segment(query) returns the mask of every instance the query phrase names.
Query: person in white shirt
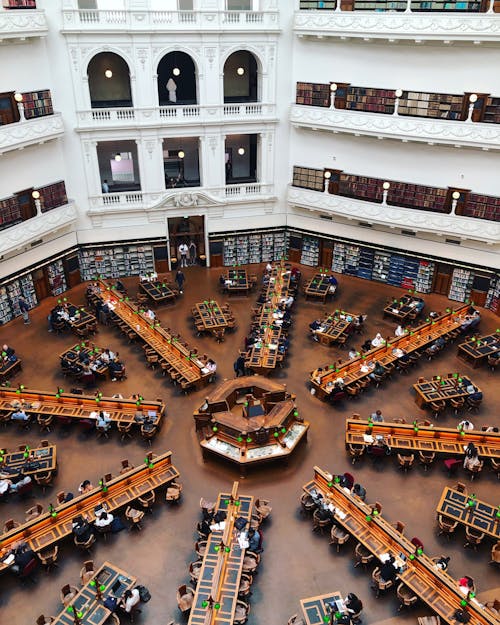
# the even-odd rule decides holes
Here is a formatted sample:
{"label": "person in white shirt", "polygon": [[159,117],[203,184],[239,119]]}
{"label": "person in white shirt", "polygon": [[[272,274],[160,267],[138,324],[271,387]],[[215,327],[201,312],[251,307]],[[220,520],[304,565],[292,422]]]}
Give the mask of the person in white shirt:
{"label": "person in white shirt", "polygon": [[96,519],[94,523],[96,527],[104,528],[109,527],[112,523],[114,519],[114,516],[110,512],[102,511]]}
{"label": "person in white shirt", "polygon": [[294,300],[293,296],[290,295],[282,300],[287,309],[291,308],[291,307],[293,304]]}
{"label": "person in white shirt", "polygon": [[188,265],[187,261],[189,249],[186,243],[181,243],[178,248],[180,259],[180,267],[187,267]]}
{"label": "person in white shirt", "polygon": [[357,350],[351,349],[348,354],[348,355],[350,359],[355,359],[358,355],[356,351]]}
{"label": "person in white shirt", "polygon": [[395,336],[399,337],[404,336],[405,332],[401,325],[398,325],[395,331]]}
{"label": "person in white shirt", "polygon": [[381,345],[383,341],[382,335],[379,333],[377,333],[374,339],[373,339],[371,343],[373,347],[377,347]]}
{"label": "person in white shirt", "polygon": [[140,598],[139,591],[135,588],[131,590],[126,590],[123,596],[121,601],[120,606],[126,613],[129,613],[133,610],[131,609],[140,602]]}
{"label": "person in white shirt", "polygon": [[210,373],[215,373],[217,369],[217,366],[215,362],[211,359],[209,359],[206,365],[206,367]]}
{"label": "person in white shirt", "polygon": [[473,423],[467,420],[463,420],[458,424],[457,429],[459,430],[463,429],[465,431],[470,431],[474,429],[474,427]]}
{"label": "person in white shirt", "polygon": [[106,412],[102,411],[100,411],[97,417],[96,426],[102,428],[106,430],[110,430],[111,424],[110,414]]}

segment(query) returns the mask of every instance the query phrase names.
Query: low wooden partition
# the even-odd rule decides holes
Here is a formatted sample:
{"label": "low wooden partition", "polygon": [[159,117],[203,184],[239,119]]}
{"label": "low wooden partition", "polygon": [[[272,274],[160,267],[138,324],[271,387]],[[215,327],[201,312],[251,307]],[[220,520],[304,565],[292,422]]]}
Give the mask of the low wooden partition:
{"label": "low wooden partition", "polygon": [[328,397],[334,388],[335,381],[340,378],[346,386],[355,383],[369,375],[371,371],[368,363],[378,361],[383,365],[390,365],[396,362],[400,356],[393,350],[403,350],[408,353],[427,348],[438,338],[459,328],[463,322],[462,317],[471,306],[466,304],[453,311],[448,312],[433,320],[419,326],[404,336],[395,338],[357,358],[350,360],[339,366],[333,364],[325,366],[323,372],[315,376],[311,376],[311,383],[316,391],[316,396],[321,399]]}
{"label": "low wooden partition", "polygon": [[246,521],[250,522],[253,506],[253,496],[238,495],[238,482],[234,482],[231,493],[220,493],[217,500],[216,511],[223,511],[227,514],[224,530],[215,530],[209,535],[199,579],[189,619],[188,625],[229,625],[233,623],[240,582],[245,554],[245,550],[240,547],[234,521],[239,517],[243,517]]}
{"label": "low wooden partition", "polygon": [[151,423],[159,426],[165,412],[165,406],[161,400],[152,401],[148,400],[121,399],[64,393],[56,393],[18,388],[17,390],[0,388],[0,413],[8,413],[13,412],[16,402],[20,402],[27,413],[40,415],[78,419],[91,419],[95,416],[90,414],[101,410],[109,414],[110,421],[123,424],[130,423],[136,423],[139,427],[146,418]]}
{"label": "low wooden partition", "polygon": [[[155,491],[167,485],[174,480],[179,477],[179,472],[172,463],[170,451],[158,456],[148,454],[148,462],[116,477],[89,492],[60,505],[28,522],[21,525],[6,533],[0,535],[0,544],[3,549],[8,549],[18,541],[26,541],[35,552],[55,544],[72,534],[72,520],[79,515],[84,515],[90,523],[95,520],[95,507],[99,504],[105,503],[108,511],[112,512],[121,509],[149,491]],[[4,562],[0,561],[0,572],[9,567]]]}
{"label": "low wooden partition", "polygon": [[420,555],[416,554],[416,547],[405,536],[400,533],[382,516],[373,514],[371,507],[333,482],[333,476],[316,466],[314,470],[314,479],[303,486],[303,490],[310,494],[320,493],[327,503],[332,505],[335,523],[341,525],[378,558],[384,554],[390,553],[395,556],[402,554],[406,557],[406,563],[403,571],[399,573],[399,579],[436,613],[443,621],[452,625],[456,625],[454,614],[456,610],[466,610],[470,616],[469,625],[499,625],[499,616],[487,608],[482,606],[474,599],[468,600],[465,607],[460,603],[467,599],[458,589],[458,584],[451,576],[437,568],[432,560],[424,553]]}
{"label": "low wooden partition", "polygon": [[405,424],[386,422],[370,422],[366,420],[347,418],[346,423],[346,431],[345,438],[346,444],[366,445],[364,436],[369,432],[372,437],[383,436],[384,440],[391,449],[398,452],[434,452],[443,456],[463,457],[466,445],[472,441],[477,448],[481,458],[500,459],[500,433],[490,432],[484,432],[477,430],[467,431],[462,434],[455,428],[448,428],[432,426],[416,426],[412,424]]}

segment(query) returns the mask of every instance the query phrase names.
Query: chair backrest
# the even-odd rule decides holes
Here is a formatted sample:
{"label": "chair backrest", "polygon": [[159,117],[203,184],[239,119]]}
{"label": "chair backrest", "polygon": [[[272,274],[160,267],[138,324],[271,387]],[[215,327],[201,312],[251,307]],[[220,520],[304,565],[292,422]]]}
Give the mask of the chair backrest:
{"label": "chair backrest", "polygon": [[70,593],[70,584],[65,584],[61,589],[61,593],[63,597]]}
{"label": "chair backrest", "polygon": [[125,459],[121,461],[121,464],[122,468],[129,468],[129,463],[128,459]]}
{"label": "chair backrest", "polygon": [[424,546],[421,540],[417,537],[413,537],[411,540],[411,543],[417,547],[423,549],[424,547]]}
{"label": "chair backrest", "polygon": [[57,493],[57,500],[59,504],[64,503],[64,502],[66,495],[64,491],[61,491]]}
{"label": "chair backrest", "polygon": [[33,558],[25,565],[25,566],[21,572],[20,574],[22,578],[23,577],[27,576],[35,569],[38,564],[38,563],[37,559]]}
{"label": "chair backrest", "polygon": [[84,567],[86,572],[89,572],[94,570],[94,564],[93,560],[89,560],[84,562]]}
{"label": "chair backrest", "polygon": [[186,583],[178,588],[178,592],[181,597],[187,594],[187,588]]}

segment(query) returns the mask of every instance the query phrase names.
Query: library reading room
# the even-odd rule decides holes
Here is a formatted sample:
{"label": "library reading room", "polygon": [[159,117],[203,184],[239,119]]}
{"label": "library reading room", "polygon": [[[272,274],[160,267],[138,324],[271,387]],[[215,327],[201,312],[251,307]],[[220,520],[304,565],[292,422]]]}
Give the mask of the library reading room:
{"label": "library reading room", "polygon": [[500,0],[0,0],[0,624],[24,625],[500,625],[500,83]]}

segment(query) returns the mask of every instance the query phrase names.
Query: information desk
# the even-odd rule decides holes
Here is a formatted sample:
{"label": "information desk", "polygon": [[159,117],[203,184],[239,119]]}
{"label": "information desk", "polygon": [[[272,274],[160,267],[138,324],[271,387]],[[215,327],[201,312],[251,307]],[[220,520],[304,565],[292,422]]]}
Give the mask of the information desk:
{"label": "information desk", "polygon": [[438,505],[436,509],[437,515],[441,514],[448,518],[474,530],[481,532],[495,540],[500,540],[500,518],[496,515],[500,512],[498,506],[494,506],[448,487],[445,487]]}
{"label": "information desk", "polygon": [[[112,513],[123,508],[151,490],[155,491],[167,485],[174,480],[179,477],[179,472],[172,464],[170,451],[158,456],[148,453],[148,466],[144,463],[140,466],[132,469],[114,478],[105,484],[107,491],[103,492],[99,486],[94,489],[54,508],[53,513],[45,512],[31,521],[27,522],[0,536],[0,543],[3,549],[9,550],[16,541],[26,541],[34,551],[39,551],[55,544],[72,534],[72,520],[78,516],[84,516],[91,524],[95,519],[95,509],[98,504],[105,503],[108,511]],[[0,560],[0,572],[8,568],[6,563]]]}
{"label": "information desk", "polygon": [[253,506],[253,496],[238,495],[238,482],[234,482],[231,493],[220,493],[217,500],[216,511],[224,511],[227,515],[224,530],[214,530],[209,535],[198,583],[188,623],[190,625],[229,625],[233,623],[242,571],[245,552],[239,545],[237,531],[234,524],[238,517],[242,517],[249,523],[251,518]]}
{"label": "information desk", "polygon": [[329,396],[332,392],[336,380],[340,378],[346,386],[355,383],[369,375],[370,371],[369,364],[377,360],[383,365],[389,365],[398,361],[399,350],[404,350],[408,353],[425,349],[439,337],[447,334],[459,328],[463,322],[462,317],[471,306],[465,304],[454,311],[450,311],[435,319],[419,326],[402,337],[396,337],[387,343],[373,349],[361,356],[347,361],[340,366],[328,365],[319,376],[311,376],[311,383],[316,392],[316,397],[323,399]]}
{"label": "information desk", "polygon": [[172,334],[158,324],[145,319],[139,312],[137,307],[101,280],[98,284],[99,292],[94,294],[98,296],[126,326],[128,330],[145,342],[158,356],[175,370],[178,375],[178,381],[183,389],[202,386],[208,382],[211,375],[202,362]]}
{"label": "information desk", "polygon": [[161,400],[152,401],[148,400],[120,399],[100,397],[98,402],[95,396],[66,393],[53,393],[42,391],[24,389],[19,390],[0,388],[0,413],[10,413],[20,404],[29,415],[39,415],[89,420],[96,418],[96,412],[101,410],[109,414],[109,419],[113,422],[124,424],[131,423],[140,427],[145,420],[152,424],[160,426],[165,410],[165,406]]}
{"label": "information desk", "polygon": [[9,360],[1,359],[0,364],[0,383],[3,383],[22,369],[22,360],[18,359],[14,361]]}
{"label": "information desk", "polygon": [[251,288],[251,284],[248,277],[247,271],[244,269],[230,269],[227,274],[223,274],[222,277],[224,281],[223,290],[229,294],[248,294]]}
{"label": "information desk", "polygon": [[[466,385],[462,381],[460,374],[456,373],[451,377],[443,377],[439,376],[439,379],[425,380],[413,385],[413,387],[416,393],[415,402],[420,408],[424,408],[430,403],[443,400],[445,401],[456,400],[462,398],[466,399],[469,395],[466,389]],[[480,392],[480,388],[474,386]]]}
{"label": "information desk", "polygon": [[[71,365],[81,365],[84,360],[88,361],[94,358],[98,358],[99,354],[103,353],[104,348],[98,347],[94,344],[87,341],[82,341],[81,343],[77,343],[60,354],[60,360],[65,360]],[[103,363],[97,366],[93,371],[98,374],[104,376],[108,373],[108,365]]]}
{"label": "information desk", "polygon": [[297,447],[301,440],[306,440],[309,423],[300,417],[295,402],[295,395],[288,394],[284,386],[270,381],[260,376],[249,376],[236,378],[225,382],[210,396],[206,398],[204,405],[194,413],[196,428],[204,459],[213,454],[237,464],[244,473],[246,467],[278,459],[286,460]]}
{"label": "information desk", "polygon": [[300,601],[303,614],[306,625],[324,625],[331,622],[335,623],[335,614],[341,614],[346,613],[344,601],[339,590],[323,595],[306,598]]}
{"label": "information desk", "polygon": [[[399,579],[407,586],[445,622],[451,625],[457,625],[453,615],[457,609],[464,609],[461,605],[464,595],[458,590],[457,583],[451,576],[437,568],[432,560],[425,554],[415,555],[416,549],[409,539],[396,530],[391,524],[380,515],[373,515],[371,507],[356,497],[345,491],[338,485],[332,482],[333,476],[318,467],[314,467],[314,479],[303,487],[304,491],[310,494],[320,493],[333,511],[335,523],[341,525],[379,559],[385,554],[390,553],[395,556],[402,554],[407,558],[404,570],[399,573]],[[471,600],[466,609],[471,617],[468,625],[499,625],[499,616],[487,608],[482,608],[477,601]]]}
{"label": "information desk", "polygon": [[222,310],[218,302],[213,300],[196,303],[195,305],[195,309],[199,318],[200,330],[202,326],[204,331],[214,333],[218,330],[223,329],[227,329],[229,324],[228,318],[230,315]]}
{"label": "information desk", "polygon": [[499,352],[500,348],[500,334],[496,333],[478,338],[473,337],[458,346],[458,357],[470,363],[475,368],[487,361],[488,357]]}
{"label": "information desk", "polygon": [[306,284],[304,288],[304,293],[306,300],[310,298],[321,299],[325,303],[328,296],[333,296],[338,286],[330,284],[329,280],[330,276],[322,273],[318,273],[313,276]]}
{"label": "information desk", "polygon": [[115,565],[105,561],[102,566],[97,570],[94,577],[80,589],[71,602],[68,607],[64,608],[51,624],[56,625],[75,625],[75,621],[82,625],[103,625],[113,612],[103,604],[108,597],[120,599],[124,592],[132,589],[136,585],[137,579]]}
{"label": "information desk", "polygon": [[351,330],[359,316],[345,311],[336,311],[329,314],[321,321],[321,325],[314,333],[321,344],[330,345],[345,337],[347,338]]}
{"label": "information desk", "polygon": [[417,304],[423,301],[421,298],[405,294],[400,300],[395,299],[390,303],[384,307],[383,314],[384,317],[388,316],[396,319],[402,322],[404,322],[417,316],[422,312],[423,308],[419,311],[417,309]]}
{"label": "information desk", "polygon": [[167,282],[155,281],[141,281],[139,284],[139,288],[156,304],[161,304],[167,302],[174,302],[177,296],[176,292],[172,288]]}
{"label": "information desk", "polygon": [[49,445],[45,447],[28,448],[24,451],[19,450],[5,453],[0,455],[0,473],[5,473],[12,476],[21,475],[27,475],[32,477],[41,473],[52,472],[57,469],[56,445]]}
{"label": "information desk", "polygon": [[500,459],[500,433],[490,432],[484,432],[476,430],[468,431],[461,435],[456,428],[448,428],[433,426],[417,426],[417,432],[413,424],[405,424],[386,422],[374,422],[370,428],[368,421],[349,418],[346,421],[346,431],[345,440],[346,444],[368,445],[365,438],[369,429],[371,437],[383,436],[386,443],[393,451],[406,453],[419,452],[434,452],[444,457],[451,456],[461,458],[468,443],[472,442],[477,447],[480,458]]}

